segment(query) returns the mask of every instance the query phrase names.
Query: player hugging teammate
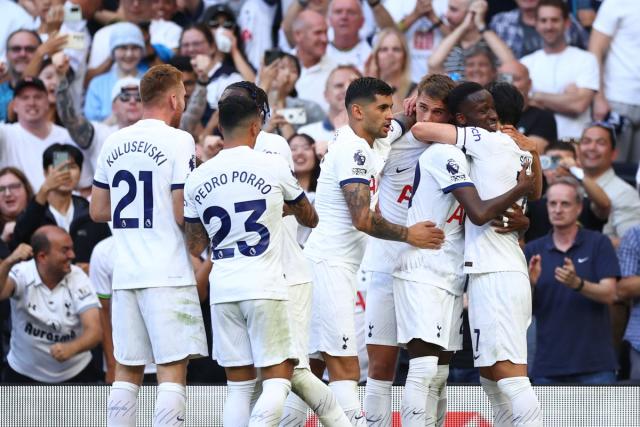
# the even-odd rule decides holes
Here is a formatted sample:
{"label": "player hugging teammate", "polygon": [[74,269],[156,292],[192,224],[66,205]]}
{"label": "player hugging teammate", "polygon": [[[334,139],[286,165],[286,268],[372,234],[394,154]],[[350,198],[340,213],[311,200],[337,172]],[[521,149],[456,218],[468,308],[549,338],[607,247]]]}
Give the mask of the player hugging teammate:
{"label": "player hugging teammate", "polygon": [[[472,83],[456,85],[445,75],[426,76],[418,87],[418,96],[406,102],[405,114],[392,116],[392,87],[375,78],[359,78],[351,83],[344,98],[350,123],[337,131],[322,164],[313,208],[292,173],[291,151],[282,137],[261,131],[269,110],[266,94],[252,83],[240,82],[226,88],[219,103],[219,120],[225,148],[194,171],[193,139],[175,128],[184,107],[184,86],[170,66],[149,69],[140,86],[145,120],[115,133],[105,144],[95,176],[91,213],[95,220],[114,221],[117,256],[123,258],[114,270],[114,346],[118,367],[109,400],[108,425],[135,426],[137,394],[145,362],[157,362],[160,383],[153,425],[183,425],[185,417],[185,374],[188,358],[205,354],[201,315],[190,310],[199,306],[186,247],[195,257],[208,250],[213,264],[210,279],[214,356],[227,373],[228,391],[223,420],[225,426],[302,426],[306,421],[306,402],[327,426],[391,426],[391,389],[399,345],[407,348],[411,359],[402,405],[402,426],[442,426],[446,415],[446,383],[450,356],[460,348],[465,275],[469,275],[469,307],[475,364],[480,368],[482,386],[493,405],[495,426],[541,426],[540,406],[526,375],[526,331],[531,315],[531,296],[524,257],[518,245],[518,221],[527,199],[540,197],[541,177],[535,146],[512,127],[522,111],[522,98],[514,87],[500,84],[487,89]],[[359,373],[354,320],[357,269],[362,268],[367,284],[367,347],[370,363],[363,412],[356,392]],[[163,152],[162,163],[135,149],[114,159],[108,155],[131,141],[145,141]],[[309,354],[324,361],[329,372],[329,388],[310,374]],[[297,223],[314,228],[303,253],[295,240]],[[193,320],[184,324],[165,316],[178,308]],[[124,258],[137,260],[134,273]]]}

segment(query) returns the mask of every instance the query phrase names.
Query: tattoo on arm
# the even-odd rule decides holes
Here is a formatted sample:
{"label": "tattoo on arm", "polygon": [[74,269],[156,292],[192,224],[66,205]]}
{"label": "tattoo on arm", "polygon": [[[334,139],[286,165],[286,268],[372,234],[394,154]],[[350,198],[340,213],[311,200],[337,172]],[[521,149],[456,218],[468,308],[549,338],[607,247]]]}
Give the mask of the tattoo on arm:
{"label": "tattoo on arm", "polygon": [[195,256],[199,256],[205,249],[209,243],[209,238],[207,232],[202,223],[185,222],[185,231],[187,246],[191,254]]}
{"label": "tattoo on arm", "polygon": [[196,84],[196,88],[190,97],[188,105],[181,119],[180,126],[181,129],[193,134],[197,125],[205,111],[207,103],[206,96],[206,86],[200,84]]}
{"label": "tattoo on arm", "polygon": [[74,107],[74,103],[72,98],[68,80],[64,77],[60,82],[56,92],[56,106],[58,114],[63,125],[68,131],[72,139],[82,148],[89,148],[94,135],[94,126],[81,114],[77,114]]}
{"label": "tattoo on arm", "polygon": [[313,206],[305,196],[303,199],[296,203],[287,205],[289,209],[295,216],[298,222],[299,223],[307,227],[313,228],[317,225],[318,221],[318,216]]}
{"label": "tattoo on arm", "polygon": [[406,227],[392,223],[383,218],[379,213],[373,212],[370,208],[370,190],[368,185],[364,184],[348,184],[342,187],[343,194],[350,211],[353,223],[356,228],[374,237],[386,240],[402,241],[406,241],[408,232]]}

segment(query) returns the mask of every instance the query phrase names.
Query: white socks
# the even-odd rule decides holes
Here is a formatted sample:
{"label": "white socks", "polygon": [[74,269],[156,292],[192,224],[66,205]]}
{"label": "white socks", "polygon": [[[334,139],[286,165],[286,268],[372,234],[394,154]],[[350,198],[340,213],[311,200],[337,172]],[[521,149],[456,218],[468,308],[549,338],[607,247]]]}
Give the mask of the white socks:
{"label": "white socks", "polygon": [[532,387],[528,377],[512,377],[499,380],[497,383],[500,392],[510,400],[512,412],[512,425],[515,427],[525,426],[530,427],[542,427],[542,419],[540,407],[537,397]]}
{"label": "white socks", "polygon": [[512,427],[512,419],[511,402],[508,396],[502,393],[496,382],[485,378],[481,376],[480,381],[484,391],[491,403],[493,412],[494,427]]}
{"label": "white socks", "polygon": [[427,398],[427,403],[426,407],[427,415],[427,422],[426,426],[433,426],[440,427],[444,425],[447,407],[447,398],[446,385],[449,373],[449,365],[438,365],[436,374],[431,381]]}
{"label": "white socks", "polygon": [[308,406],[296,393],[292,391],[289,394],[285,402],[281,420],[280,419],[279,427],[304,427],[306,423]]}
{"label": "white socks", "polygon": [[390,427],[392,422],[391,393],[392,381],[379,380],[368,377],[365,389],[364,408],[366,416],[367,425],[379,427]]}
{"label": "white socks", "polygon": [[185,418],[186,396],[186,387],[177,383],[163,382],[158,385],[153,422],[153,427],[162,427],[166,426],[179,427],[184,425]]}
{"label": "white socks", "polygon": [[251,415],[250,406],[257,379],[246,381],[227,381],[227,396],[225,402],[223,416],[223,426],[247,426]]}
{"label": "white socks", "polygon": [[[301,413],[304,409],[304,419],[306,422],[307,409],[307,405],[315,412],[322,424],[326,426],[345,427],[351,426],[351,424],[340,406],[334,394],[330,388],[313,374],[308,368],[295,369],[292,378],[292,390],[285,404],[285,415],[283,415],[283,422],[287,413],[290,401],[292,403],[291,412],[288,419],[293,419],[294,412],[298,411],[298,416],[302,417]],[[288,425],[281,422],[281,426]]]}
{"label": "white socks", "polygon": [[[430,383],[437,373],[437,366],[438,358],[434,356],[427,356],[410,359],[410,361],[401,408],[402,427],[424,427],[428,420],[428,415],[426,411],[427,399]],[[435,407],[433,413],[435,414]]]}
{"label": "white socks", "polygon": [[330,382],[329,387],[333,392],[340,406],[343,410],[347,418],[350,422],[352,426],[362,427],[366,426],[366,420],[360,406],[360,403],[357,392],[357,382],[352,380],[342,380]]}
{"label": "white socks", "polygon": [[107,405],[107,427],[135,427],[137,414],[137,398],[139,386],[132,383],[121,381],[115,381],[112,386],[110,392]]}
{"label": "white socks", "polygon": [[[282,416],[284,404],[291,389],[291,383],[288,379],[282,378],[272,378],[261,381],[263,390],[252,411],[248,426],[253,427],[263,426],[274,427],[278,425]],[[238,425],[240,424],[229,424],[229,427]]]}

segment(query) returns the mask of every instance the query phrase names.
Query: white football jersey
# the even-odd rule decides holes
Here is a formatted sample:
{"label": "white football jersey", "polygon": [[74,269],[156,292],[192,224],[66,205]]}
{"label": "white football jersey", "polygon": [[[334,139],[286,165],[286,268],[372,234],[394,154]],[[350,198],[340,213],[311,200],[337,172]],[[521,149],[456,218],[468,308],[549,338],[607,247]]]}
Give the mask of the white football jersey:
{"label": "white football jersey", "polygon": [[464,243],[464,211],[462,207],[451,193],[456,188],[474,185],[469,176],[469,167],[466,157],[462,151],[454,146],[442,144],[434,144],[420,156],[415,172],[415,178],[413,188],[413,194],[408,212],[407,221],[408,226],[424,221],[431,221],[445,233],[445,241],[441,248],[437,250],[410,247],[401,254],[398,269],[393,276],[412,281],[425,283],[444,289],[456,295],[462,295],[464,288],[463,259]]}
{"label": "white football jersey", "polygon": [[[283,218],[284,226],[284,233],[282,254],[284,274],[287,284],[293,285],[311,282],[311,273],[309,269],[308,263],[297,240],[297,236],[299,225],[294,215],[289,215]],[[293,172],[294,166],[291,151],[287,141],[282,136],[261,131],[258,136],[254,150],[281,156],[287,163]]]}
{"label": "white football jersey", "polygon": [[256,151],[247,146],[225,149],[194,171],[187,180],[185,187],[185,221],[202,222],[211,240],[213,268],[210,276],[211,304],[258,299],[269,299],[286,300],[288,292],[283,274],[282,255],[284,228],[282,219],[283,203],[299,201],[305,194],[293,176],[287,163],[279,156]]}
{"label": "white football jersey", "polygon": [[[471,175],[481,199],[488,200],[504,194],[517,184],[517,176],[525,161],[533,162],[531,153],[521,150],[509,136],[500,132],[490,132],[484,129],[473,127],[457,128],[457,147],[464,148],[469,159]],[[489,223],[482,226],[476,226],[467,218],[465,229],[465,273],[483,273],[503,271],[519,271],[528,275],[527,263],[518,242],[518,236],[516,232],[505,234],[496,233]],[[526,199],[522,199],[517,203],[525,207]]]}
{"label": "white football jersey", "polygon": [[[402,225],[406,224],[407,212],[411,196],[416,164],[420,156],[428,145],[417,140],[410,131],[392,143],[379,180],[378,204],[380,212],[385,219],[393,223]],[[398,253],[406,247],[406,243],[380,239],[369,236],[364,256],[360,268],[365,271],[373,271],[387,273],[392,273],[396,264]]]}
{"label": "white football jersey", "polygon": [[[342,191],[343,186],[352,183],[360,183],[369,185],[373,195],[376,191],[376,178],[384,165],[384,159],[374,151],[364,139],[357,136],[348,125],[337,130],[334,138],[321,164],[321,171],[316,188],[315,207],[319,216],[319,224],[311,233],[304,250],[307,255],[317,258],[333,260],[357,265],[361,262],[365,247],[367,235],[353,227],[351,216]],[[397,138],[402,132],[402,128],[394,122],[388,136],[387,141]]]}
{"label": "white football jersey", "polygon": [[111,212],[115,242],[113,284],[113,289],[128,289],[170,286],[186,286],[195,284],[195,279],[182,231],[176,223],[173,211],[172,190],[183,188],[186,177],[195,167],[195,145],[192,136],[188,133],[169,126],[161,120],[144,119],[131,126],[119,130],[108,137],[99,156],[93,185],[110,190]]}

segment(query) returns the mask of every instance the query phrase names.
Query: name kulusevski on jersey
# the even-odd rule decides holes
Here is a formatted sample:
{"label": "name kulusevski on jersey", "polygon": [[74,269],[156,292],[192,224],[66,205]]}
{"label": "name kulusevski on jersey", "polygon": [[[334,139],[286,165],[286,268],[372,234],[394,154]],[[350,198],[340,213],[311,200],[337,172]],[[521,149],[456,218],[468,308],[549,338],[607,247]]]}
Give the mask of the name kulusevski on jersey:
{"label": "name kulusevski on jersey", "polygon": [[188,177],[185,187],[185,222],[202,222],[211,240],[213,267],[211,275],[211,304],[257,299],[287,300],[281,255],[283,234],[282,202],[297,202],[305,195],[285,160],[279,156],[255,151],[247,146],[222,150],[217,156],[203,164]]}
{"label": "name kulusevski on jersey", "polygon": [[169,126],[163,121],[152,119],[144,119],[131,126],[119,130],[107,138],[98,159],[93,185],[110,190],[111,215],[113,223],[113,232],[116,243],[113,282],[113,289],[130,289],[165,286],[189,286],[195,284],[194,274],[185,246],[184,236],[174,219],[171,190],[183,188],[186,176],[195,168],[195,144],[192,136],[186,132]]}

